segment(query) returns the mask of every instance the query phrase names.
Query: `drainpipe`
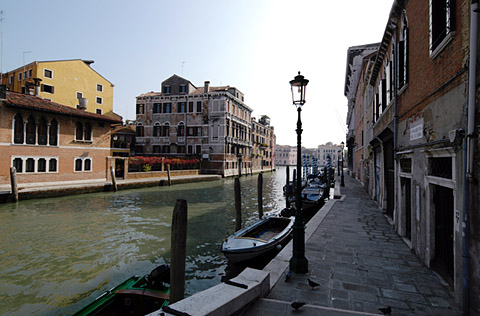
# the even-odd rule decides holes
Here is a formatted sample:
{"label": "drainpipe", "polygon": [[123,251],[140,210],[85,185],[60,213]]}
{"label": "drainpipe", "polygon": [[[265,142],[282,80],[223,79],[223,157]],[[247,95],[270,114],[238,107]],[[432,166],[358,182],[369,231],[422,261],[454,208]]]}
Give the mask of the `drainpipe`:
{"label": "drainpipe", "polygon": [[475,127],[476,75],[477,53],[478,29],[478,0],[472,0],[470,11],[470,48],[468,82],[468,122],[466,139],[464,142],[464,154],[466,158],[464,158],[464,187],[463,192],[464,196],[463,200],[462,235],[462,263],[463,267],[462,286],[462,305],[463,315],[467,316],[469,313],[469,302],[468,298],[469,294],[468,283],[469,275],[468,271],[469,257],[469,251],[468,236],[469,232],[468,225],[468,216],[470,207],[469,194],[472,190],[473,184],[473,166],[475,139],[474,132]]}

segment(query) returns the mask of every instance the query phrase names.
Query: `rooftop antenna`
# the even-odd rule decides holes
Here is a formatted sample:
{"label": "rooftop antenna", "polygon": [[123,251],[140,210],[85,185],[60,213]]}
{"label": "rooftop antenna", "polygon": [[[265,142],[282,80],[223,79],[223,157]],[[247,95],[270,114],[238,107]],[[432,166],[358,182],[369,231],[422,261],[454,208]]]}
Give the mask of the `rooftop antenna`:
{"label": "rooftop antenna", "polygon": [[187,61],[182,61],[182,78],[184,74],[184,65],[186,62]]}
{"label": "rooftop antenna", "polygon": [[0,84],[3,84],[3,24],[4,18],[3,14],[4,12],[2,9],[0,12],[0,51],[1,49],[0,58],[1,56],[0,65]]}
{"label": "rooftop antenna", "polygon": [[25,54],[31,53],[33,51],[23,51],[23,60],[24,68],[25,70],[25,64],[26,66],[25,59]]}

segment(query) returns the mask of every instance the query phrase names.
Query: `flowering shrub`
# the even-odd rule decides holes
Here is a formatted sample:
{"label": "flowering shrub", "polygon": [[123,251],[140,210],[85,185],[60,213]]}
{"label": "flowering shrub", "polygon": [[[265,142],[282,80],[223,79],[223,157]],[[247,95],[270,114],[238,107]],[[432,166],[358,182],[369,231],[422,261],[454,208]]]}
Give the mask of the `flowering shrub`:
{"label": "flowering shrub", "polygon": [[161,171],[162,162],[162,158],[164,159],[165,171],[167,164],[170,164],[172,170],[189,169],[195,169],[199,168],[200,159],[193,158],[153,157],[134,156],[129,158],[129,171],[133,172],[144,171]]}

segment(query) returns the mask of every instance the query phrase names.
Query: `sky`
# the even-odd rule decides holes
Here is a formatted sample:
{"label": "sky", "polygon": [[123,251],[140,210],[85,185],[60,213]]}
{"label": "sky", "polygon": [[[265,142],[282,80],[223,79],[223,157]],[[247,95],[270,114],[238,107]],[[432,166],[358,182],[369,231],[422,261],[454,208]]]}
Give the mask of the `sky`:
{"label": "sky", "polygon": [[289,81],[300,71],[309,81],[306,94],[306,102],[302,109],[302,145],[310,149],[329,142],[336,144],[345,141],[347,105],[344,89],[347,51],[350,46],[381,42],[393,0],[344,0],[340,1],[310,0],[285,1],[281,0],[190,0],[158,1],[92,0],[73,1],[57,0],[7,0],[0,2],[3,19],[1,26],[2,42],[1,71],[6,72],[22,66],[24,62],[74,59],[95,60],[91,67],[114,84],[114,111],[125,119],[135,120],[136,97],[145,92],[160,91],[161,82],[175,74],[188,80],[199,88],[208,80],[211,86],[229,85],[238,88],[245,96],[245,104],[253,109],[252,117],[268,115],[275,130],[277,144],[294,146],[297,142],[296,128],[297,112],[292,100]]}

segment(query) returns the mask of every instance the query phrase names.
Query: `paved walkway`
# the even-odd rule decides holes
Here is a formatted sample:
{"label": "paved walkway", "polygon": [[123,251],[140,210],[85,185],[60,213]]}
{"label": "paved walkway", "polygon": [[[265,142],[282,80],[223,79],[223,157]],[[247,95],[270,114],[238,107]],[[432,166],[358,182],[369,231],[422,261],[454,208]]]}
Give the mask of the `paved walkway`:
{"label": "paved walkway", "polygon": [[[396,233],[374,201],[372,201],[361,185],[349,176],[345,176],[345,187],[341,189],[342,199],[335,203],[306,244],[306,256],[309,262],[309,272],[305,274],[293,274],[288,282],[282,277],[274,286],[267,298],[258,300],[244,315],[313,315],[336,316],[382,314],[378,308],[390,306],[392,310],[391,315],[436,315],[455,316],[461,314],[459,308],[454,302],[451,290],[446,285],[436,274],[423,265]],[[297,311],[289,305],[294,301],[307,303]],[[307,283],[308,277],[321,285],[312,289]]]}

